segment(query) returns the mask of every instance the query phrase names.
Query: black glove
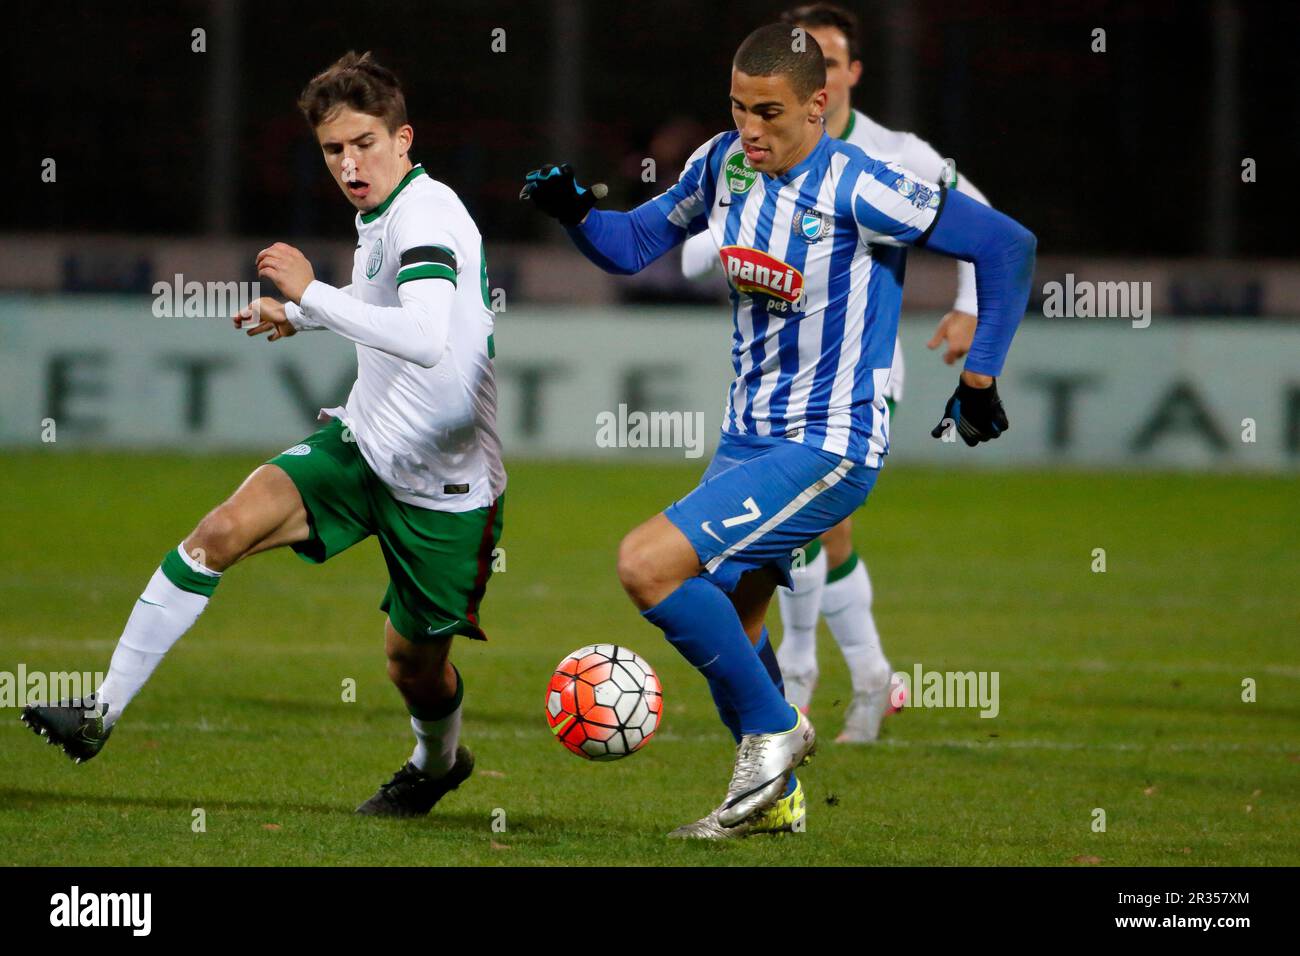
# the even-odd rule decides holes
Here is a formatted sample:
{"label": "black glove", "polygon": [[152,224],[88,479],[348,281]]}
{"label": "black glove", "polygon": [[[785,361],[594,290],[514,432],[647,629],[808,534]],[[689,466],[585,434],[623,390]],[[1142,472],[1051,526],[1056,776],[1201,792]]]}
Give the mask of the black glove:
{"label": "black glove", "polygon": [[1002,402],[997,394],[996,379],[988,388],[975,388],[959,380],[959,385],[946,404],[942,421],[932,429],[931,434],[933,438],[941,438],[950,422],[955,423],[958,433],[968,446],[974,447],[980,442],[996,439],[1010,427]]}
{"label": "black glove", "polygon": [[561,165],[549,164],[527,173],[525,185],[520,193],[520,199],[531,199],[538,209],[567,226],[576,225],[582,221],[595,204],[598,197],[593,190],[585,188],[577,183],[571,166],[566,163]]}

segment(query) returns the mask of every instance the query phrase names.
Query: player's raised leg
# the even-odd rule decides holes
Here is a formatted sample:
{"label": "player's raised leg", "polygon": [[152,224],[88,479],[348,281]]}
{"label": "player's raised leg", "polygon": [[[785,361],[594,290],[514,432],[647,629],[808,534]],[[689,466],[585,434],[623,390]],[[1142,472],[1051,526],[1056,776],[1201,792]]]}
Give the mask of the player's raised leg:
{"label": "player's raised leg", "polygon": [[786,703],[757,653],[725,589],[700,573],[703,569],[693,544],[665,514],[659,514],[632,531],[622,542],[619,555],[619,580],[647,620],[661,628],[669,642],[711,682],[717,682],[732,703],[742,735],[728,792],[717,812],[721,825],[735,827],[766,810],[783,796],[791,771],[812,751],[816,736],[805,718]]}
{"label": "player's raised leg", "polygon": [[401,695],[411,716],[410,722],[417,743],[410,758],[374,795],[356,810],[359,815],[410,817],[425,815],[447,793],[455,789],[472,774],[474,763],[473,754],[459,742],[464,685],[460,673],[450,661],[451,638],[420,644],[410,641],[396,630],[390,618],[385,621],[386,648],[389,677]]}
{"label": "player's raised leg", "polygon": [[620,547],[618,563],[620,582],[646,619],[662,629],[670,643],[708,679],[726,690],[736,716],[737,726],[742,736],[787,730],[791,721],[790,709],[773,684],[727,593],[712,581],[700,576],[703,569],[691,542],[662,512],[627,534]]}
{"label": "player's raised leg", "polygon": [[821,540],[816,539],[796,553],[803,558],[791,571],[793,588],[781,588],[777,591],[783,632],[782,641],[776,653],[784,683],[786,699],[807,714],[818,676],[816,649],[816,634],[826,576],[826,558]]}
{"label": "player's raised leg", "polygon": [[847,519],[822,538],[829,568],[822,597],[822,613],[849,667],[853,695],[838,742],[866,743],[877,739],[882,721],[890,706],[890,681],[892,668],[884,653],[872,610],[872,589],[865,564],[853,548],[851,520]]}
{"label": "player's raised leg", "polygon": [[295,485],[279,467],[267,463],[253,472],[228,500],[210,512],[175,550],[168,552],[134,606],[112,656],[108,674],[93,698],[27,706],[20,719],[79,763],[95,756],[102,748],[120,716],[174,644],[193,625],[207,605],[226,569],[251,554],[304,540],[309,534],[307,515]]}

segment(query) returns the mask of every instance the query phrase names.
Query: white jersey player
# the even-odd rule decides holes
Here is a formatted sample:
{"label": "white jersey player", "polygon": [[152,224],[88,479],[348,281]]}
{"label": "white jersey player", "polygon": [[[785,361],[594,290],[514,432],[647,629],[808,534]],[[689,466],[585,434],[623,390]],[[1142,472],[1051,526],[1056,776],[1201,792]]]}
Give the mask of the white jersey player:
{"label": "white jersey player", "polygon": [[325,329],[356,343],[358,378],[344,406],[323,411],[327,425],[253,471],[229,499],[206,516],[183,542],[167,553],[129,617],[103,683],[93,698],[27,707],[22,720],[79,762],[98,755],[123,712],[176,641],[198,620],[227,568],[259,552],[287,546],[308,562],[319,563],[374,535],[391,579],[382,601],[389,675],[405,701],[416,746],[408,761],[357,812],[368,815],[420,816],[471,775],[474,757],[459,743],[463,683],[449,656],[453,635],[484,639],[479,613],[502,523],[505,478],[496,431],[492,311],[488,306],[482,236],[456,195],[408,158],[414,135],[397,78],[366,54],[348,53],[309,83],[298,101],[337,185],[355,209],[358,238],[351,285],[340,289],[320,281],[301,250],[278,242],[257,254],[258,275],[274,283],[287,302],[263,297],[234,317],[236,328],[277,341],[305,329]]}
{"label": "white jersey player", "polygon": [[[793,573],[794,589],[778,589],[784,637],[777,652],[788,700],[806,712],[817,681],[816,628],[819,615],[824,617],[849,666],[853,695],[839,742],[869,742],[877,738],[883,716],[901,701],[890,699],[891,666],[884,654],[872,611],[872,587],[865,565],[853,550],[850,520],[846,520],[804,549],[802,568]],[[851,93],[863,69],[856,53],[857,22],[849,12],[830,4],[817,3],[787,11],[782,20],[803,28],[819,43],[826,59],[828,103],[824,121],[827,133],[858,147],[874,158],[913,170],[988,205],[987,199],[927,142],[913,133],[890,130],[851,106]],[[957,297],[928,345],[934,349],[947,338],[946,362],[951,365],[966,354],[975,331],[977,307],[974,265],[957,261]],[[682,271],[689,279],[705,275],[717,269],[721,261],[715,239],[706,231],[691,237],[683,246]],[[902,347],[896,342],[888,383],[882,392],[892,412],[903,397],[905,368]]]}

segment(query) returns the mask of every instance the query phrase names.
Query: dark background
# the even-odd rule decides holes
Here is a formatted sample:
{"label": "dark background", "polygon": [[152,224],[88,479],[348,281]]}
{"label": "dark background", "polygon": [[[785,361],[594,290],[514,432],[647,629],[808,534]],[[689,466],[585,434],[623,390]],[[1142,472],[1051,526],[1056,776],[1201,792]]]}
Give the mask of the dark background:
{"label": "dark background", "polygon": [[[516,198],[521,174],[544,160],[570,159],[588,179],[608,181],[617,200],[632,201],[646,194],[636,175],[656,130],[673,121],[698,143],[731,124],[727,104],[729,60],[740,38],[784,9],[785,3],[675,0],[641,4],[578,2],[583,31],[555,43],[556,2],[383,2],[364,4],[319,0],[309,3],[239,4],[233,195],[228,223],[215,231],[205,207],[211,152],[227,135],[213,128],[209,107],[214,55],[214,3],[6,3],[3,76],[18,149],[7,157],[8,181],[18,186],[0,213],[0,230],[198,235],[213,231],[290,237],[351,235],[350,210],[329,179],[294,99],[307,80],[347,49],[371,50],[403,80],[416,136],[415,158],[459,192],[489,240],[527,241],[552,235]],[[1032,226],[1044,251],[1112,255],[1287,257],[1300,253],[1300,241],[1286,212],[1300,155],[1295,123],[1300,87],[1294,53],[1300,4],[1201,2],[948,3],[926,0],[906,5],[913,28],[899,33],[899,3],[848,3],[862,18],[864,74],[854,104],[887,125],[913,130],[952,157],[999,207]],[[580,89],[575,155],[555,157],[557,56],[576,66]],[[1230,136],[1216,135],[1212,109],[1224,87],[1213,80],[1215,37],[1235,10],[1238,65],[1230,71]],[[1221,176],[1232,181],[1232,226],[1224,236],[1208,214],[1209,188]],[[902,52],[916,64],[910,105],[892,67]],[[39,163],[47,156],[57,159],[59,189],[41,189]],[[208,53],[190,52],[192,28],[208,29]],[[1257,160],[1259,182],[1241,184],[1241,159]],[[507,53],[490,52],[491,30],[507,30]],[[1093,27],[1107,30],[1107,53],[1091,53]],[[661,168],[657,192],[679,169]]]}

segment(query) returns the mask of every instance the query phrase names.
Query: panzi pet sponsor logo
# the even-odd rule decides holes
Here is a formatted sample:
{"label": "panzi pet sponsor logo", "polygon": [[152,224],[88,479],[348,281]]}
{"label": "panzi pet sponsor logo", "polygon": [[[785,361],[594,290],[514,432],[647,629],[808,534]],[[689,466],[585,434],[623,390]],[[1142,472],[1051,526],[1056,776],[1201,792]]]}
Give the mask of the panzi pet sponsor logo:
{"label": "panzi pet sponsor logo", "polygon": [[720,254],[725,273],[736,292],[749,295],[759,294],[772,296],[789,303],[796,303],[804,292],[804,280],[801,272],[769,254],[753,248],[735,245],[721,247]]}

